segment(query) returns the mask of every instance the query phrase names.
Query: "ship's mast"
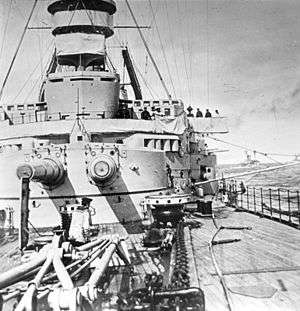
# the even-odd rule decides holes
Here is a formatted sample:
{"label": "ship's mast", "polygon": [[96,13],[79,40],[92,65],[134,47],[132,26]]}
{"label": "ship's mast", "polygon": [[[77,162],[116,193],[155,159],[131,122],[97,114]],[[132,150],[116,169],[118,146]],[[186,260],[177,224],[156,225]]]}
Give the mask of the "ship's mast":
{"label": "ship's mast", "polygon": [[116,11],[116,6],[113,0],[99,0],[95,1],[85,0],[72,0],[68,1],[58,0],[49,5],[48,10],[52,16],[54,27],[52,33],[55,37],[57,63],[62,66],[74,66],[76,71],[82,71],[89,67],[96,68],[101,71],[105,69],[106,47],[105,43],[106,39],[114,34],[113,25],[113,15]]}
{"label": "ship's mast", "polygon": [[[58,0],[51,3],[48,7],[48,11],[52,16],[52,33],[55,37],[55,59],[57,66],[51,66],[44,88],[41,92],[44,96],[45,102],[47,102],[47,112],[48,118],[52,120],[56,118],[76,118],[84,113],[94,118],[113,118],[117,112],[118,106],[120,83],[119,75],[115,71],[113,66],[110,61],[106,52],[106,40],[114,34],[113,15],[116,11],[116,6],[113,0]],[[112,69],[108,71],[107,64],[111,64]]]}

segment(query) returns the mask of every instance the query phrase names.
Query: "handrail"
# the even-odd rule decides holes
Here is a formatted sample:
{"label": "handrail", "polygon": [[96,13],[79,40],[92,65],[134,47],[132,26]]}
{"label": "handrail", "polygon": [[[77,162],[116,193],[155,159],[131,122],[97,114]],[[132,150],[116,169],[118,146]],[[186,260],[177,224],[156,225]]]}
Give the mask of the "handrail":
{"label": "handrail", "polygon": [[[10,120],[12,125],[35,123],[53,121],[70,120],[74,120],[79,117],[82,119],[105,119],[105,115],[107,114],[107,111],[101,110],[86,110],[81,113],[74,111],[68,112],[64,112],[48,113],[47,110],[32,110],[24,112],[20,109],[18,117],[15,113],[8,113]],[[227,118],[223,116],[218,117],[202,118],[197,118],[197,119],[209,121],[214,120],[222,120]],[[129,119],[135,119],[134,117]],[[7,120],[2,120],[3,122]],[[0,122],[1,123],[1,119]]]}
{"label": "handrail", "polygon": [[265,217],[269,218],[300,229],[300,194],[298,190],[279,188],[247,187],[243,189],[235,180],[234,183],[226,185],[226,189],[229,200],[229,204],[243,210]]}

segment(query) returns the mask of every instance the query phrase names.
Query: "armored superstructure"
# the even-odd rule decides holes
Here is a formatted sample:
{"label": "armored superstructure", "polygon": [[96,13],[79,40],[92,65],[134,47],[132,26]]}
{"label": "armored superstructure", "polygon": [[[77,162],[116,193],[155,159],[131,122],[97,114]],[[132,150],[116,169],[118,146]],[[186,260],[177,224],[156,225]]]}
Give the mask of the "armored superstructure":
{"label": "armored superstructure", "polygon": [[[291,241],[300,241],[293,228],[245,213],[234,213],[234,206],[243,201],[244,189],[237,190],[236,186],[226,190],[226,176],[221,178],[223,183],[222,194],[228,193],[230,199],[226,206],[218,200],[213,201],[218,195],[216,172],[216,154],[206,146],[205,139],[208,135],[227,133],[224,117],[196,118],[186,114],[183,102],[175,98],[144,100],[127,47],[121,51],[135,97],[129,100],[122,83],[106,52],[106,42],[114,33],[113,16],[116,11],[114,0],[59,0],[51,3],[47,9],[52,16],[56,48],[49,66],[46,79],[41,85],[37,102],[17,105],[8,104],[2,107],[0,126],[0,170],[2,178],[0,184],[0,225],[10,231],[1,230],[0,261],[0,310],[72,311],[109,310],[274,310],[279,305],[284,310],[292,310],[297,292],[297,243],[291,246]],[[257,209],[254,190],[254,213],[264,217],[268,210],[271,216],[277,209],[268,207],[261,191],[261,214]],[[248,187],[246,195],[249,210]]]}
{"label": "armored superstructure", "polygon": [[[48,69],[46,79],[41,86],[38,102],[19,107],[5,106],[1,116],[1,174],[6,177],[6,181],[1,183],[0,209],[14,208],[14,226],[19,224],[20,194],[20,181],[24,178],[30,179],[29,214],[30,222],[36,227],[55,226],[60,223],[60,212],[68,205],[85,196],[92,197],[95,208],[93,223],[130,222],[143,219],[146,213],[143,203],[145,197],[149,194],[171,192],[191,194],[191,184],[195,182],[215,177],[216,156],[209,151],[202,136],[216,132],[222,133],[227,131],[223,118],[187,118],[182,101],[177,99],[157,100],[141,100],[141,92],[137,92],[137,82],[133,83],[136,98],[132,100],[120,98],[120,78],[107,59],[105,43],[114,33],[113,16],[116,10],[114,1],[101,1],[55,1],[49,5],[48,10],[53,20],[52,34],[55,38],[55,53]],[[123,54],[132,77],[135,69],[130,68],[130,56],[125,48]],[[211,194],[216,190],[207,186],[203,194]],[[148,120],[143,119],[141,113],[146,110],[149,116]]]}

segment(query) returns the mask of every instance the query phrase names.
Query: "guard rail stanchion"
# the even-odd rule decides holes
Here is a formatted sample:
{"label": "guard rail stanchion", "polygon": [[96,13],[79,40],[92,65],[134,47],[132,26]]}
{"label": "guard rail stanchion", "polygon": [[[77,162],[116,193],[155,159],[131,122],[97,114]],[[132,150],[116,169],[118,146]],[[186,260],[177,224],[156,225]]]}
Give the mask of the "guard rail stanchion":
{"label": "guard rail stanchion", "polygon": [[278,188],[278,201],[279,215],[280,223],[282,221],[281,208],[281,201],[280,192],[280,188]]}

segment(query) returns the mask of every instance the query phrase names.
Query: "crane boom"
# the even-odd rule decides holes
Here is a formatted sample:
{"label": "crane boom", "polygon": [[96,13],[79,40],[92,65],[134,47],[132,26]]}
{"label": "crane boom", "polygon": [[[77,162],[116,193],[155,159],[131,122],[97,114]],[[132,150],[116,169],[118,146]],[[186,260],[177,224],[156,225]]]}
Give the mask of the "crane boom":
{"label": "crane boom", "polygon": [[142,99],[142,94],[140,85],[136,75],[130,55],[128,51],[127,47],[124,49],[122,49],[122,54],[126,68],[128,73],[133,90],[135,95],[135,99]]}

